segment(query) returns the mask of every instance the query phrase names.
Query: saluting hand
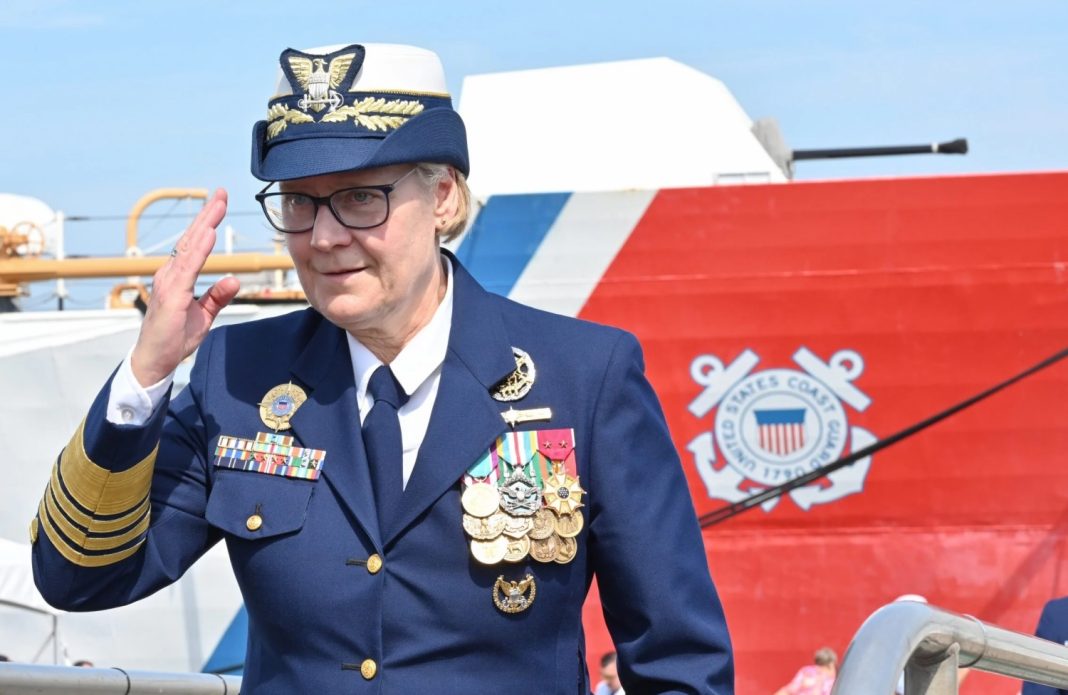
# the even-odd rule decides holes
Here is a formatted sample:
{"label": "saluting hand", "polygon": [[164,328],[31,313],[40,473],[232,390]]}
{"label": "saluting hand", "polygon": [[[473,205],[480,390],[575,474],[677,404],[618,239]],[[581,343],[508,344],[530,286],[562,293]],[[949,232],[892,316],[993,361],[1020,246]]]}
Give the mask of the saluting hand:
{"label": "saluting hand", "polygon": [[134,376],[142,386],[150,386],[172,373],[183,360],[195,351],[205,337],[217,315],[237,294],[240,284],[235,277],[225,277],[216,282],[199,300],[194,297],[195,283],[216,241],[216,228],[226,214],[227,192],[220,187],[175,244],[176,253],[154,274],[151,296],[139,336],[131,357],[131,366]]}

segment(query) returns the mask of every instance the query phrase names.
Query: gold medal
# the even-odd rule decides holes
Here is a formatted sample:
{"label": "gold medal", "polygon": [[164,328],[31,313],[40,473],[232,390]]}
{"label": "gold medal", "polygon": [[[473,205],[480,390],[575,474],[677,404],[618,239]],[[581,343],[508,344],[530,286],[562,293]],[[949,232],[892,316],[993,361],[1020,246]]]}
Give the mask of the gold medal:
{"label": "gold medal", "polygon": [[575,511],[574,513],[568,514],[562,514],[555,519],[555,531],[562,537],[569,538],[573,538],[580,533],[584,525],[584,518],[581,511]]}
{"label": "gold medal", "polygon": [[509,539],[502,535],[494,539],[490,540],[480,540],[474,539],[470,541],[471,552],[474,558],[479,562],[486,565],[493,565],[502,561],[509,549]]}
{"label": "gold medal", "polygon": [[507,518],[503,513],[496,513],[484,518],[480,517],[476,517],[465,513],[463,516],[463,526],[466,532],[473,538],[479,540],[491,540],[501,535],[502,531],[504,531]]}
{"label": "gold medal", "polygon": [[532,518],[532,526],[529,535],[532,540],[540,540],[548,538],[554,533],[556,516],[549,509],[541,508]]}
{"label": "gold medal", "polygon": [[272,388],[266,393],[259,404],[260,417],[266,426],[276,431],[290,429],[290,419],[307,399],[307,395],[302,388],[291,383],[286,383]]}
{"label": "gold medal", "polygon": [[578,480],[557,467],[553,474],[546,479],[544,491],[545,505],[560,515],[573,513],[582,506],[582,496],[585,492],[580,486]]}
{"label": "gold medal", "polygon": [[470,515],[481,518],[488,517],[497,512],[500,505],[500,496],[496,486],[486,482],[476,482],[465,489],[462,495],[461,502],[464,510]]}
{"label": "gold medal", "polygon": [[530,555],[534,560],[544,563],[554,562],[558,553],[559,537],[554,534],[542,539],[531,540],[530,545]]}
{"label": "gold medal", "polygon": [[515,517],[504,515],[505,517],[503,530],[504,534],[513,538],[521,538],[527,535],[533,527],[534,523],[532,517]]}
{"label": "gold medal", "polygon": [[[498,577],[493,588],[493,602],[498,609],[505,613],[512,614],[522,612],[531,606],[536,596],[536,585],[533,575],[527,574],[524,579],[518,582],[514,581],[506,581],[502,575]],[[529,589],[529,598],[525,595]]]}
{"label": "gold medal", "polygon": [[521,561],[528,555],[531,544],[530,539],[525,536],[517,539],[511,539],[504,536],[499,538],[507,540],[506,548],[506,552],[503,559],[507,562],[515,563]]}
{"label": "gold medal", "polygon": [[496,400],[506,402],[518,400],[526,396],[535,382],[536,372],[534,364],[528,353],[518,348],[512,347],[513,353],[516,365],[516,369],[503,381],[498,384],[491,395]]}
{"label": "gold medal", "polygon": [[560,564],[566,564],[572,561],[576,555],[577,551],[577,541],[573,538],[561,537],[557,545],[557,552],[554,561]]}

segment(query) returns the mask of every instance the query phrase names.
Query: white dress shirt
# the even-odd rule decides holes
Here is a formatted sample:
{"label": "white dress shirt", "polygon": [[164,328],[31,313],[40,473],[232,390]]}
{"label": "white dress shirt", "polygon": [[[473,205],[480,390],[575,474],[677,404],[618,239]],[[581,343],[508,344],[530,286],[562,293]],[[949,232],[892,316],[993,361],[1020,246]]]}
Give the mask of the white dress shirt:
{"label": "white dress shirt", "polygon": [[[398,411],[403,447],[402,479],[405,487],[414,467],[419,448],[425,436],[438,391],[442,367],[447,351],[452,319],[453,283],[451,262],[443,256],[447,282],[446,293],[428,324],[417,333],[394,359],[390,366],[409,399]],[[130,367],[131,349],[112,382],[107,409],[107,421],[119,425],[143,425],[158,407],[174,378],[173,374],[146,388],[140,386]],[[383,363],[350,334],[346,333],[352,364],[360,422],[353,425],[361,426],[374,402],[366,392],[373,371]]]}
{"label": "white dress shirt", "polygon": [[[403,450],[402,480],[405,487],[414,467],[418,451],[427,431],[432,410],[438,392],[442,367],[447,351],[452,319],[453,287],[451,262],[443,257],[447,278],[446,293],[431,319],[404,347],[389,366],[410,400],[398,410]],[[375,369],[383,364],[371,351],[347,333],[348,344],[355,378],[357,403],[361,426],[374,404],[367,392],[368,384]]]}

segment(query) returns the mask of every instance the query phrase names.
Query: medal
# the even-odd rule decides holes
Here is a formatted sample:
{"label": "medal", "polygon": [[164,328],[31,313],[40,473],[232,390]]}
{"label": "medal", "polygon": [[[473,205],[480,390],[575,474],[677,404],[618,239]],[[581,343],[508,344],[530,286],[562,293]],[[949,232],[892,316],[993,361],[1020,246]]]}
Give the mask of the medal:
{"label": "medal", "polygon": [[576,511],[579,507],[583,506],[581,501],[582,495],[585,491],[579,486],[578,480],[557,467],[553,473],[545,482],[545,499],[546,507],[550,508],[559,515],[570,514]]}
{"label": "medal", "polygon": [[[583,496],[587,493],[580,485],[575,458],[574,430],[569,429],[511,431],[500,437],[468,470],[464,477],[461,504],[465,513],[462,520],[473,556],[480,564],[521,563],[529,557],[535,562],[566,564],[573,561],[578,551],[577,539],[585,525]],[[494,589],[494,602],[503,612],[521,612],[533,601],[533,588],[520,582],[506,582],[502,576]],[[503,417],[513,427],[521,422],[551,417],[549,409],[509,410]],[[533,363],[528,371],[520,366],[530,357],[516,350],[517,370],[512,379],[528,378],[533,384]],[[517,387],[511,394],[520,399],[527,391]],[[507,390],[504,384],[497,391]]]}
{"label": "medal", "polygon": [[556,528],[556,517],[551,511],[546,508],[541,508],[532,518],[532,527],[528,534],[532,540],[542,540],[551,536],[554,532]]}
{"label": "medal", "polygon": [[307,396],[301,387],[290,383],[275,386],[267,392],[258,404],[261,419],[266,426],[276,431],[290,429],[289,421],[302,404],[307,400]]}
{"label": "medal", "polygon": [[505,528],[505,524],[507,517],[501,513],[496,513],[484,518],[476,517],[469,514],[463,514],[463,526],[466,532],[473,538],[479,540],[491,540],[501,535]]}
{"label": "medal", "polygon": [[577,541],[573,538],[561,537],[557,545],[557,552],[554,561],[560,564],[567,564],[573,560],[577,553]]}
{"label": "medal", "polygon": [[533,516],[541,507],[541,492],[535,481],[525,474],[522,468],[517,467],[509,477],[503,481],[500,491],[500,505],[509,515],[526,517]]}
{"label": "medal", "polygon": [[[536,584],[532,575],[527,574],[524,579],[518,582],[512,581],[506,581],[502,575],[498,577],[493,588],[493,601],[496,607],[504,613],[513,614],[524,611],[532,605],[536,594]],[[529,599],[525,595],[529,588]]]}
{"label": "medal", "polygon": [[535,382],[536,374],[534,363],[526,352],[513,346],[512,349],[516,365],[516,369],[503,381],[495,388],[491,395],[496,400],[505,402],[516,401],[526,396]]}
{"label": "medal", "polygon": [[506,551],[503,559],[507,562],[516,563],[521,561],[528,555],[531,545],[530,539],[525,536],[515,539],[511,539],[501,535],[501,538],[507,540]]}
{"label": "medal", "polygon": [[555,535],[551,535],[546,538],[531,540],[530,547],[530,555],[534,560],[544,563],[554,562],[558,552],[558,537]]}
{"label": "medal", "polygon": [[561,515],[555,519],[555,531],[562,537],[569,538],[573,538],[580,533],[584,525],[584,518],[581,511],[575,511],[574,513]]}
{"label": "medal", "polygon": [[502,535],[490,540],[480,540],[474,539],[470,541],[471,552],[475,559],[482,564],[491,565],[496,564],[504,560],[509,548],[509,541],[512,540]]}
{"label": "medal", "polygon": [[508,536],[514,538],[520,538],[525,536],[532,530],[534,523],[532,517],[514,517],[504,515],[504,520],[503,533]]}
{"label": "medal", "polygon": [[462,494],[461,503],[465,511],[469,514],[476,517],[488,517],[498,511],[501,501],[497,488],[490,483],[478,482],[467,487]]}

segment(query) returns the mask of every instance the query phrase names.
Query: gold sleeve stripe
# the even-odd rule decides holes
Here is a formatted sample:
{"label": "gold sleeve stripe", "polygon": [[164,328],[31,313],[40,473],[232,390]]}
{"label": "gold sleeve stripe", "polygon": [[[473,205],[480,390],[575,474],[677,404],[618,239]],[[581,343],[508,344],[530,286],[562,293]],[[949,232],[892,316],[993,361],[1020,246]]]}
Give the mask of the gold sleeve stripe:
{"label": "gold sleeve stripe", "polygon": [[134,509],[118,517],[103,519],[98,518],[85,513],[68,494],[60,478],[59,466],[54,466],[49,489],[59,507],[73,523],[99,533],[121,530],[134,523],[144,514],[150,503],[147,495]]}
{"label": "gold sleeve stripe", "polygon": [[129,557],[140,549],[150,522],[150,506],[149,495],[158,446],[144,459],[126,471],[114,473],[92,462],[84,450],[84,419],[53,469],[52,476],[39,507],[40,526],[59,553],[70,562],[83,567],[98,567],[113,564]]}
{"label": "gold sleeve stripe", "polygon": [[158,445],[141,461],[126,471],[113,473],[91,461],[84,449],[84,432],[84,419],[61,456],[59,464],[62,470],[62,478],[72,500],[81,507],[99,515],[125,514],[141,502],[148,495],[158,449]]}
{"label": "gold sleeve stripe", "polygon": [[88,551],[112,551],[125,545],[146,531],[149,524],[149,515],[145,514],[139,522],[122,534],[113,536],[95,536],[91,526],[88,533],[72,524],[63,514],[55,509],[52,495],[45,495],[45,508],[48,518],[74,545]]}
{"label": "gold sleeve stripe", "polygon": [[51,517],[45,513],[45,502],[43,499],[39,509],[39,517],[42,521],[40,525],[56,550],[67,560],[81,567],[100,567],[116,563],[129,557],[136,553],[144,543],[143,539],[134,545],[130,547],[114,553],[103,555],[87,555],[71,547],[58,529],[53,525]]}

